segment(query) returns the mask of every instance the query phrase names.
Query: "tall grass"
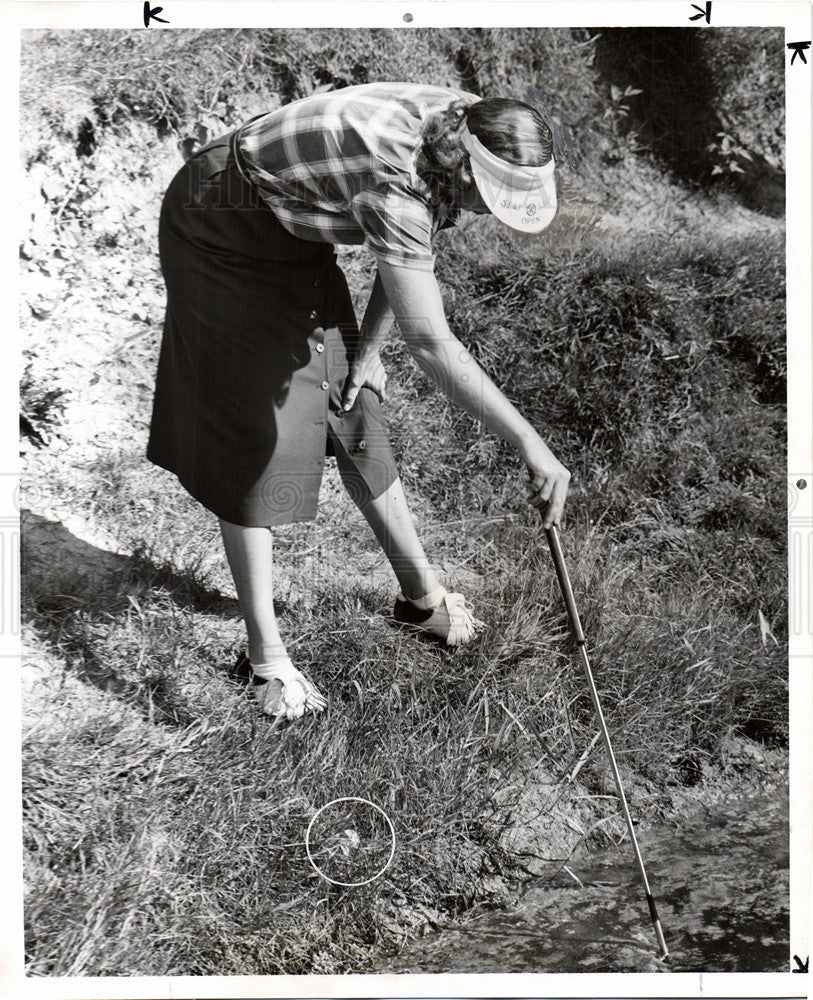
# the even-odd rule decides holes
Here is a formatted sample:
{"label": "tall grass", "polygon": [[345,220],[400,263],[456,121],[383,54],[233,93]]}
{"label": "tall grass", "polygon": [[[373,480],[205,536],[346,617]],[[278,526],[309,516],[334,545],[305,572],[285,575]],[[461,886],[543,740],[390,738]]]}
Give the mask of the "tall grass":
{"label": "tall grass", "polygon": [[[694,242],[600,245],[582,253],[526,259],[510,268],[453,252],[444,258],[443,279],[457,291],[452,320],[471,351],[574,469],[577,493],[571,501],[572,555],[591,569],[580,585],[599,649],[608,632],[607,667],[668,679],[659,666],[666,655],[684,687],[685,701],[668,683],[654,719],[672,702],[676,719],[691,719],[687,743],[675,753],[688,753],[693,740],[704,748],[718,744],[721,709],[730,723],[780,740],[785,730],[785,700],[784,345],[784,285],[780,238],[698,244]],[[485,513],[512,507],[513,477],[505,476],[506,448],[478,451],[478,470],[462,503]],[[426,460],[421,469],[421,489],[440,500],[448,490],[446,478]],[[476,428],[461,421],[454,446],[465,451],[476,445]],[[780,645],[759,642],[761,613],[771,624]],[[640,756],[657,769],[662,756],[647,745]],[[702,640],[681,641],[678,659],[673,637],[697,630]],[[625,620],[626,638],[618,624],[634,611],[641,627]],[[697,689],[702,670],[709,671],[707,692]],[[443,400],[430,398],[443,411]]]}

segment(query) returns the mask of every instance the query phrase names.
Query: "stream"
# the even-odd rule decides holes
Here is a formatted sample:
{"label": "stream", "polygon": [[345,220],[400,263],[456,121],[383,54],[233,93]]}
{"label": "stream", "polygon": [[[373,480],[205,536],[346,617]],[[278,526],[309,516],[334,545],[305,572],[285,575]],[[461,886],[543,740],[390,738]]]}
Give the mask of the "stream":
{"label": "stream", "polygon": [[380,960],[376,971],[405,973],[584,972],[785,972],[790,968],[788,899],[789,891],[788,811],[786,793],[775,796],[712,806],[676,822],[636,832],[671,956],[660,962],[638,868],[629,842],[608,852],[571,859],[552,881],[533,883],[510,909],[489,912],[430,934],[406,946],[397,956]]}

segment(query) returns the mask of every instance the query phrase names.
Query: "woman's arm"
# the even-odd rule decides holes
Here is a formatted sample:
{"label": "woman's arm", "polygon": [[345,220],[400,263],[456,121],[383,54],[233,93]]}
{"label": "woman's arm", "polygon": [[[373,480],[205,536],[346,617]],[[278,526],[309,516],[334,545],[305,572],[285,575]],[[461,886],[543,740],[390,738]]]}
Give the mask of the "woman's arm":
{"label": "woman's arm", "polygon": [[517,449],[528,468],[532,479],[531,503],[538,508],[546,507],[543,524],[546,528],[560,521],[571,474],[561,465],[535,430],[494,384],[451,331],[446,320],[440,291],[434,273],[379,262],[379,273],[383,287],[407,345],[416,362],[433,380],[449,399]]}
{"label": "woman's arm", "polygon": [[343,406],[345,410],[351,409],[360,388],[366,385],[377,393],[383,402],[386,397],[386,374],[380,361],[379,352],[393,324],[394,316],[382,284],[380,273],[377,273],[361,325],[361,335],[357,352],[350,366],[349,376],[344,389]]}
{"label": "woman's arm", "polygon": [[380,273],[377,271],[361,326],[361,338],[358,354],[367,354],[378,353],[392,326],[394,319],[394,314],[384,289]]}

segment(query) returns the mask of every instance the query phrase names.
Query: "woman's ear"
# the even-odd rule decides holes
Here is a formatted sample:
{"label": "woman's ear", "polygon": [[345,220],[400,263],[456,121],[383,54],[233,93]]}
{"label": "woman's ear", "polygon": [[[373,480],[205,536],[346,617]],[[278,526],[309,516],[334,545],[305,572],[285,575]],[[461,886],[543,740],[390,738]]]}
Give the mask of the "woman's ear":
{"label": "woman's ear", "polygon": [[467,153],[464,160],[459,167],[458,176],[463,187],[463,194],[469,193],[472,188],[476,188],[476,183],[470,166]]}

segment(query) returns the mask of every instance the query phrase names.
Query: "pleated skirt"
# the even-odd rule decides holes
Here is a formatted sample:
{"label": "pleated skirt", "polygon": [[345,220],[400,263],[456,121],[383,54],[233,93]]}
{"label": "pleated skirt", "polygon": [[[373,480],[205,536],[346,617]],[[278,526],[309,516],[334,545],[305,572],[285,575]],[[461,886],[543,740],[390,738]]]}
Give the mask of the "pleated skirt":
{"label": "pleated skirt", "polygon": [[342,464],[344,482],[359,503],[380,496],[398,476],[377,394],[364,387],[348,415],[341,411],[341,396],[360,333],[348,289],[331,245],[298,239],[287,231],[236,168],[232,134],[215,141],[184,163],[163,198],[159,228],[159,253],[167,295],[167,307],[159,359],[147,458],[173,473],[192,496],[221,519],[244,526],[268,526],[314,519],[325,456],[334,453]]}

